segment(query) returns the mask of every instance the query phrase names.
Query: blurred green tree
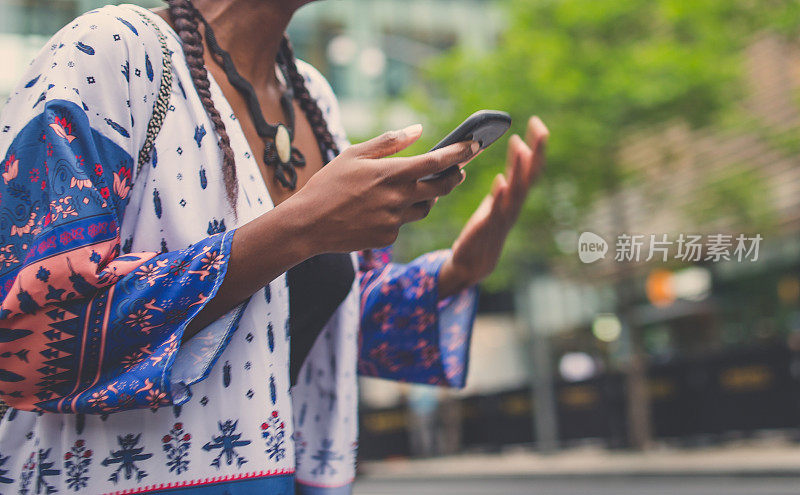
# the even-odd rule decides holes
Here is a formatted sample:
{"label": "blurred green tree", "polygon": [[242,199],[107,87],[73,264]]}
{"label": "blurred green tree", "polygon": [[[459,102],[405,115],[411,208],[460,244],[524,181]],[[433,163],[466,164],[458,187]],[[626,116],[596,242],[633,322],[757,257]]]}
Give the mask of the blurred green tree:
{"label": "blurred green tree", "polygon": [[[742,50],[754,33],[768,28],[793,37],[800,24],[800,1],[783,0],[507,0],[509,25],[494,48],[480,55],[459,47],[431,62],[425,84],[411,93],[411,103],[431,118],[423,140],[414,151],[422,151],[477,108],[507,109],[515,119],[515,130],[522,134],[527,116],[538,114],[551,129],[547,172],[531,196],[490,286],[506,288],[515,276],[523,276],[537,260],[557,253],[557,233],[575,229],[585,209],[600,196],[619,187],[626,179],[615,161],[623,140],[634,131],[678,119],[697,127],[712,125],[727,111],[735,107],[741,94]],[[505,150],[499,145],[489,149],[467,169],[467,180],[455,194],[441,200],[427,221],[411,226],[413,235],[405,237],[407,250],[418,251],[447,245],[487,191],[493,177],[504,169]]]}

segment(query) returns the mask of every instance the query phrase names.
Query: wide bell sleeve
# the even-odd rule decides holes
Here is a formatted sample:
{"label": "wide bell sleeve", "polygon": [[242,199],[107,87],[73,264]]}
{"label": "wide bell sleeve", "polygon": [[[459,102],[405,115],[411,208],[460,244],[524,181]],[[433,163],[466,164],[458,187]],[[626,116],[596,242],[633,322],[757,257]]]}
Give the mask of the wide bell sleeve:
{"label": "wide bell sleeve", "polygon": [[120,254],[120,227],[133,185],[135,160],[150,114],[131,111],[133,98],[151,102],[133,107],[150,108],[160,80],[160,51],[149,26],[112,17],[102,10],[87,14],[58,34],[32,64],[28,76],[12,97],[2,116],[0,203],[0,398],[13,407],[26,410],[66,413],[104,413],[173,403],[172,365],[180,349],[184,329],[216,293],[225,276],[234,231],[212,235],[184,249],[162,253],[152,252]]}
{"label": "wide bell sleeve", "polygon": [[449,251],[438,251],[426,254],[407,264],[391,263],[391,248],[369,251],[360,255],[361,321],[358,371],[361,375],[405,382],[461,388],[465,385],[472,329],[477,307],[477,288],[473,287],[440,301],[438,292],[439,276],[443,264],[449,255]]}

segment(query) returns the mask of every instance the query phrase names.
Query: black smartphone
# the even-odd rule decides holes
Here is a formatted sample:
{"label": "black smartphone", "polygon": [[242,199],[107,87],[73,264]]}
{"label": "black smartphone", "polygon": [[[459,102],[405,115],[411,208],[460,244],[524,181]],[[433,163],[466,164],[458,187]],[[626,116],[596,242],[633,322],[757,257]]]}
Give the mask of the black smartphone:
{"label": "black smartphone", "polygon": [[[469,116],[465,121],[432,148],[430,152],[462,141],[477,141],[480,145],[480,150],[485,149],[499,139],[511,127],[512,119],[508,113],[494,110],[480,110]],[[436,174],[429,175],[419,180],[430,180],[448,173],[452,170],[458,168],[458,164]]]}

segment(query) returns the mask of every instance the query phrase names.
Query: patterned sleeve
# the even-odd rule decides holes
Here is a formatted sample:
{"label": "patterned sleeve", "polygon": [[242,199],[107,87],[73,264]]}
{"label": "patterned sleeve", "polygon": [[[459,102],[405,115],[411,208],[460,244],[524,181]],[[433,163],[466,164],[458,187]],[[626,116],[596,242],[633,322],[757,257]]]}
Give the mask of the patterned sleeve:
{"label": "patterned sleeve", "polygon": [[465,385],[472,327],[477,307],[477,289],[473,287],[439,302],[438,279],[441,267],[448,256],[449,251],[438,251],[424,255],[407,264],[391,263],[391,248],[387,248],[360,254],[361,319],[359,371],[361,375],[414,383],[445,386],[461,388]]}
{"label": "patterned sleeve", "polygon": [[1,117],[0,152],[3,156],[0,195],[0,398],[16,408],[35,411],[101,413],[167,404],[173,401],[170,374],[186,326],[215,294],[224,278],[233,232],[211,236],[184,250],[161,253],[149,252],[120,255],[120,227],[132,186],[132,172],[150,115],[131,110],[131,100],[153,101],[160,82],[161,50],[151,29],[142,20],[115,16],[116,8],[105,8],[83,16],[57,34],[33,62],[26,77],[10,99]]}

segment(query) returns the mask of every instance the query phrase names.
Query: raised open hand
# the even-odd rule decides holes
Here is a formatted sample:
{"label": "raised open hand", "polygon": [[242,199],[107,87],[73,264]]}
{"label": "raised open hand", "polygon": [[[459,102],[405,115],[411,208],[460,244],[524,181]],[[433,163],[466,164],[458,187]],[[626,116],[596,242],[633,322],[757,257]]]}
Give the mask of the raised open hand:
{"label": "raised open hand", "polygon": [[545,162],[545,148],[549,133],[546,127],[538,117],[531,117],[528,123],[524,142],[517,134],[509,138],[506,175],[498,174],[495,178],[491,190],[468,221],[453,245],[451,257],[443,265],[439,280],[439,298],[445,298],[481,281],[493,271],[498,261],[508,234],[517,219],[531,186],[540,174]]}

